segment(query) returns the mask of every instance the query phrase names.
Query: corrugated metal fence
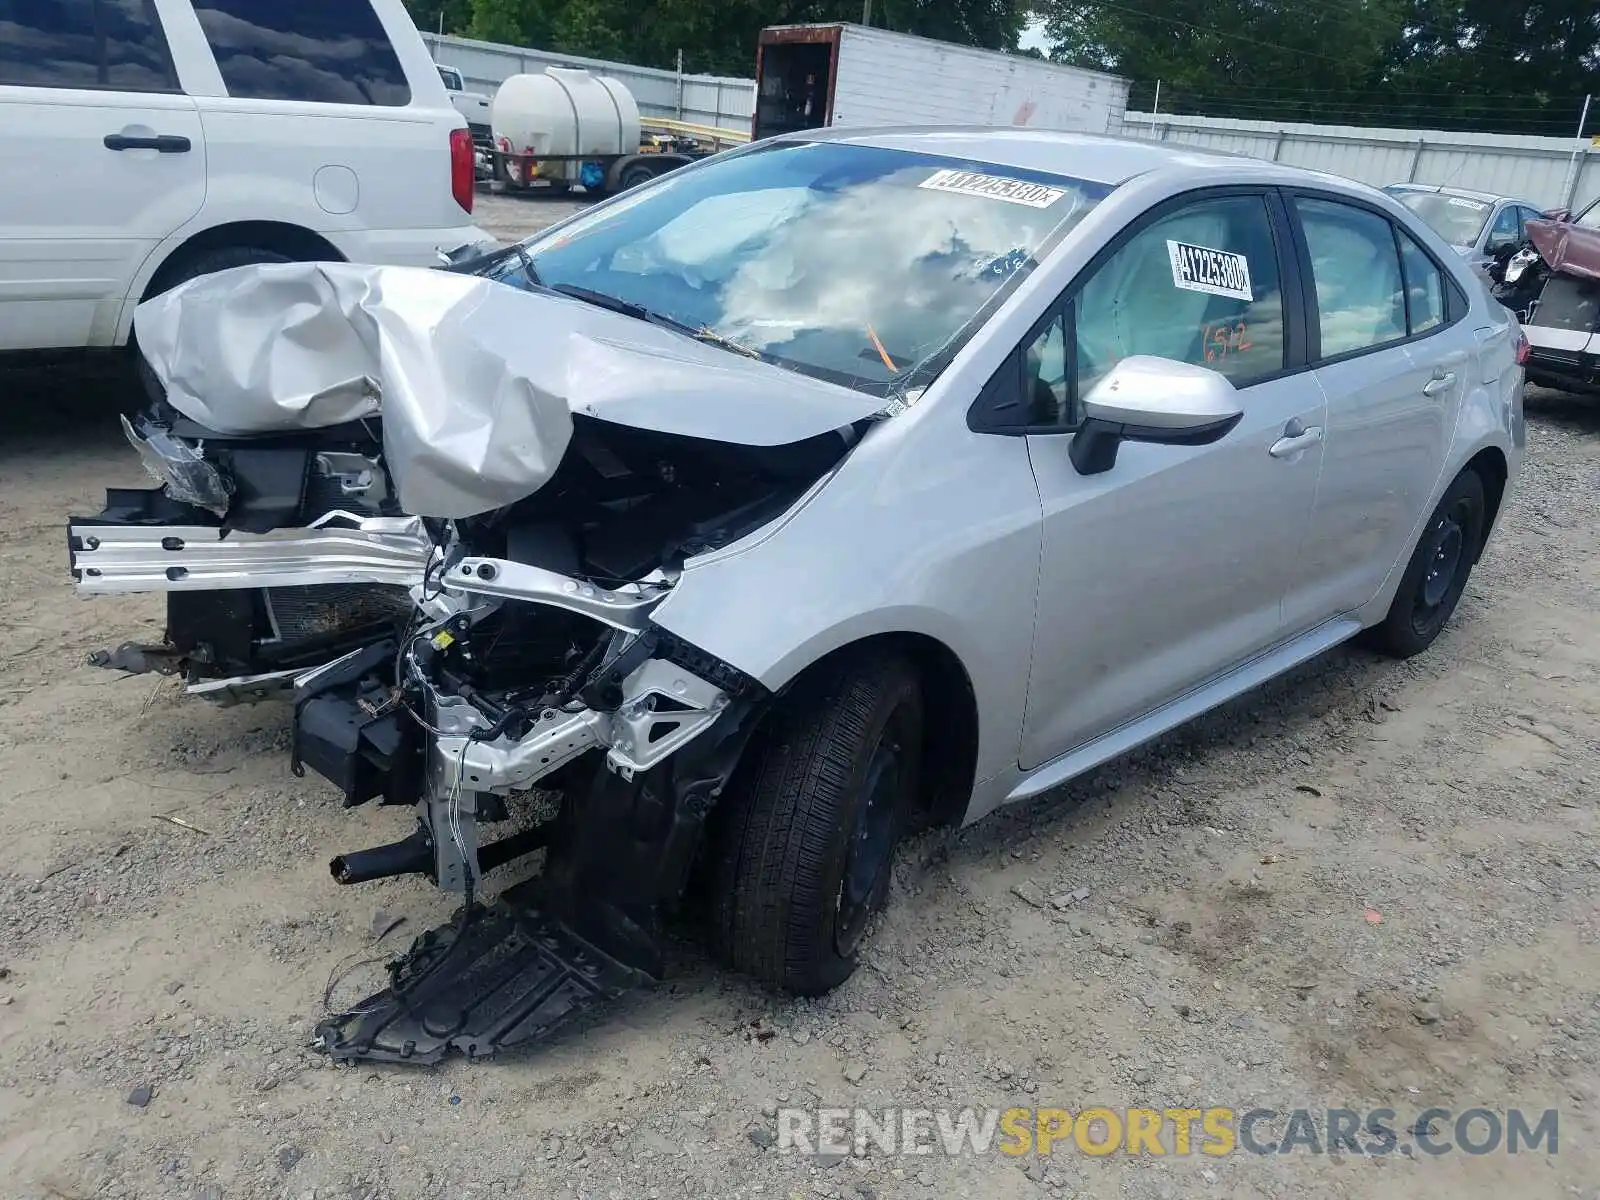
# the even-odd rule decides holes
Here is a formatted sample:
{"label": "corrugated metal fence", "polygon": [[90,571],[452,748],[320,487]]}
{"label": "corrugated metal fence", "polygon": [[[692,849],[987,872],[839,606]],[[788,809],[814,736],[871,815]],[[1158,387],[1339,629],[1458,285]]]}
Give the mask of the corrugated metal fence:
{"label": "corrugated metal fence", "polygon": [[[1550,207],[1561,205],[1577,208],[1600,196],[1600,156],[1590,144],[1576,139],[1267,122],[1127,112],[1123,117],[1121,134],[1233,152],[1337,174],[1379,186],[1396,182],[1445,184],[1513,195]],[[436,60],[459,68],[471,89],[492,93],[511,74],[543,71],[546,66],[580,67],[617,78],[629,88],[644,116],[665,117],[747,133],[754,108],[755,85],[752,79],[687,74],[423,32]]]}
{"label": "corrugated metal fence", "polygon": [[513,74],[542,72],[548,66],[583,68],[618,79],[629,89],[643,116],[670,118],[703,125],[717,126],[748,134],[754,109],[754,80],[689,74],[555,53],[423,32],[435,61],[459,68],[469,89],[493,95],[500,83]]}
{"label": "corrugated metal fence", "polygon": [[1565,206],[1579,208],[1600,195],[1600,155],[1589,142],[1577,139],[1232,120],[1182,115],[1170,116],[1128,112],[1124,116],[1122,134],[1242,154],[1340,175],[1378,186],[1399,182],[1451,185],[1520,197],[1547,207]]}

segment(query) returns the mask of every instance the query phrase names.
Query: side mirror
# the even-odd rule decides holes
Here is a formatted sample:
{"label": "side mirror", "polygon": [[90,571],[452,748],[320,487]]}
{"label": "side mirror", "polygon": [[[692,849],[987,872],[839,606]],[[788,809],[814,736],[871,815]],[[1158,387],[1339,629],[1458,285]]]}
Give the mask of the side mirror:
{"label": "side mirror", "polygon": [[1226,377],[1208,368],[1150,356],[1132,356],[1121,361],[1091,389],[1082,402],[1084,418],[1071,443],[1069,453],[1074,466],[1083,476],[1105,472],[1115,465],[1119,445],[1125,441],[1194,446],[1212,444],[1236,427],[1243,414],[1235,388]]}

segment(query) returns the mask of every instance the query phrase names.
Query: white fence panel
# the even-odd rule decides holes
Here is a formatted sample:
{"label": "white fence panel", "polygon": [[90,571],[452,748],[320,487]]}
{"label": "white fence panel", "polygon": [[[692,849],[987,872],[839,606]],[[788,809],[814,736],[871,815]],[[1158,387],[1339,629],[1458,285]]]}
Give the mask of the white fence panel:
{"label": "white fence panel", "polygon": [[756,89],[753,79],[687,74],[552,52],[422,32],[435,61],[459,68],[469,89],[493,95],[502,81],[514,74],[542,72],[548,66],[581,68],[618,79],[630,90],[643,116],[670,118],[749,134]]}
{"label": "white fence panel", "polygon": [[1565,138],[1267,122],[1129,112],[1123,117],[1122,134],[1237,153],[1345,176],[1377,187],[1400,181],[1450,185],[1522,197],[1546,207],[1565,206],[1579,208],[1600,196],[1600,157],[1588,141]]}
{"label": "white fence panel", "polygon": [[[1579,208],[1600,196],[1600,155],[1589,142],[1576,139],[1269,122],[1128,112],[1110,132],[1238,153],[1336,174],[1378,186],[1396,182],[1443,184],[1519,196],[1542,205]],[[492,94],[509,75],[541,71],[548,66],[580,67],[619,79],[631,90],[643,116],[671,118],[748,133],[755,104],[755,83],[751,79],[690,74],[423,32],[436,61],[460,68],[469,88]]]}

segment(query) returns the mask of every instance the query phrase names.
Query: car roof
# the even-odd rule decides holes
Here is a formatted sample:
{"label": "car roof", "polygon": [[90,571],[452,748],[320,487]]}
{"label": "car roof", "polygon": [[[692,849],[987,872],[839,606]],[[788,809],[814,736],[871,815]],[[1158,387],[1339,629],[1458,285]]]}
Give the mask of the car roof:
{"label": "car roof", "polygon": [[1504,200],[1508,200],[1528,207],[1537,208],[1532,202],[1510,195],[1452,186],[1412,183],[1397,183],[1386,186],[1385,190],[1392,192],[1409,191],[1434,193],[1476,200],[1491,204]]}
{"label": "car roof", "polygon": [[1026,127],[946,126],[909,126],[873,128],[838,127],[803,131],[773,139],[846,142],[987,162],[996,166],[1056,173],[1097,183],[1119,185],[1136,176],[1165,168],[1184,167],[1235,174],[1272,168],[1315,178],[1317,174],[1236,154],[1170,145],[1148,140]]}

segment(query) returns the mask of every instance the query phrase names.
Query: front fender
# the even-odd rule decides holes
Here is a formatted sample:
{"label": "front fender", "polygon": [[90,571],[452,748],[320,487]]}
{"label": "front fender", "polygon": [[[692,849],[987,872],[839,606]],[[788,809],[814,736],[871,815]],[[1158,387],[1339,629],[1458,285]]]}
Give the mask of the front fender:
{"label": "front fender", "polygon": [[673,590],[652,615],[656,623],[777,691],[824,656],[865,638],[907,632],[937,640],[956,656],[970,676],[979,715],[977,779],[1015,766],[1032,653],[1040,542],[1040,502],[1022,439],[972,433],[961,424],[908,420],[909,412],[875,427],[824,485],[770,534],[752,539],[743,549],[690,562]]}

